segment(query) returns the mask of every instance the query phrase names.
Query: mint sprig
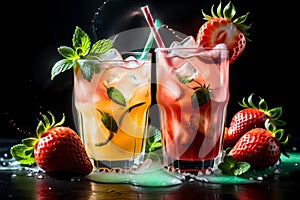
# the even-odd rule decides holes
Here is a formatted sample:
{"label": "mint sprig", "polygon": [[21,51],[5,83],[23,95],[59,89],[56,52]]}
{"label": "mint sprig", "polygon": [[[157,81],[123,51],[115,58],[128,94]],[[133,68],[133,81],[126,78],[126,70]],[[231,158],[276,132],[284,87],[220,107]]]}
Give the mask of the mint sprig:
{"label": "mint sprig", "polygon": [[223,174],[232,175],[238,176],[243,174],[247,172],[248,172],[251,167],[251,166],[248,162],[236,161],[235,161],[233,157],[226,155],[224,157],[224,161],[219,164],[218,167],[222,172]]}
{"label": "mint sprig", "polygon": [[95,73],[99,73],[99,69],[95,69],[95,67],[92,62],[81,65],[78,62],[79,59],[95,59],[102,60],[98,57],[112,48],[113,42],[112,40],[106,39],[99,40],[92,45],[90,38],[82,29],[77,26],[74,33],[72,40],[73,48],[65,46],[58,47],[58,52],[65,58],[56,62],[52,68],[51,73],[51,80],[53,80],[55,76],[59,74],[72,68],[79,67],[82,73],[84,78],[90,82],[92,77]]}
{"label": "mint sprig", "polygon": [[153,151],[160,150],[162,148],[161,133],[157,128],[151,125],[148,128],[148,136],[146,140],[146,153],[155,152]]}

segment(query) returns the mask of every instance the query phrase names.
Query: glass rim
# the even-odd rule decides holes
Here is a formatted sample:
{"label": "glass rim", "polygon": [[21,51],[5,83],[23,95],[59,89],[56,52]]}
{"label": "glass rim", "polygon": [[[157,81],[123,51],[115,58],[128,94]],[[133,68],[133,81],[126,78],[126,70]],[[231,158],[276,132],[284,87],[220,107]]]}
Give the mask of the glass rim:
{"label": "glass rim", "polygon": [[[89,58],[83,58],[76,60],[79,62],[83,62],[87,61],[94,62],[120,62],[120,63],[124,62],[128,62],[128,61],[121,59],[109,59],[101,60],[101,58],[99,57],[91,57]],[[147,55],[146,57],[151,59],[152,57],[152,53],[150,52],[134,51],[122,51],[124,52],[119,52],[121,56],[124,55],[134,55],[136,56]],[[143,62],[147,61],[147,59],[138,60],[136,61]]]}
{"label": "glass rim", "polygon": [[205,51],[210,50],[222,50],[229,51],[227,47],[223,46],[225,47],[161,47],[155,48],[154,52],[155,50],[155,52],[159,51],[163,51],[178,50],[205,50]]}

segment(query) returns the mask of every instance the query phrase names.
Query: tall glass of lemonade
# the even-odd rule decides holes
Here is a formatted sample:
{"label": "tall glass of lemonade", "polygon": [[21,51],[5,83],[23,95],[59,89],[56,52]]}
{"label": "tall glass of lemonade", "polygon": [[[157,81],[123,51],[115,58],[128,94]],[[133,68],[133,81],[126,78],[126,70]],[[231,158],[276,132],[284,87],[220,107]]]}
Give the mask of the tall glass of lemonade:
{"label": "tall glass of lemonade", "polygon": [[[98,59],[88,60],[78,60],[78,64],[82,65],[79,69],[74,67],[74,101],[77,118],[77,127],[87,152],[96,170],[117,168],[124,169],[130,169],[135,168],[144,161],[145,141],[147,136],[148,116],[149,108],[151,101],[151,53],[131,52],[119,53],[116,49],[112,48]],[[95,72],[90,81],[85,79],[81,71],[85,65],[91,67]]]}

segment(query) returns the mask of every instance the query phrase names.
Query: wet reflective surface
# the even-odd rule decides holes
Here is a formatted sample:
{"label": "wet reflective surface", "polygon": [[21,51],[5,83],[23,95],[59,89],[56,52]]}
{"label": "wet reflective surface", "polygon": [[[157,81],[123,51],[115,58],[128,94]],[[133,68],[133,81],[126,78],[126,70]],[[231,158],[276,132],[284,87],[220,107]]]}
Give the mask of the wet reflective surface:
{"label": "wet reflective surface", "polygon": [[[9,161],[8,146],[17,142],[15,139],[0,139],[1,155],[0,186],[0,199],[31,199],[63,199],[67,198],[78,199],[160,199],[168,200],[191,199],[262,199],[287,199],[297,197],[300,186],[298,183],[300,176],[299,161],[300,153],[296,152],[292,153],[289,161],[284,160],[281,167],[281,173],[257,173],[256,182],[244,181],[241,182],[233,177],[222,177],[220,180],[209,179],[210,183],[200,180],[186,179],[182,184],[166,187],[141,187],[126,183],[98,183],[80,177],[68,178],[51,177],[38,170],[37,168],[13,167],[15,163]],[[11,164],[10,171],[5,165]]]}
{"label": "wet reflective surface", "polygon": [[204,183],[195,181],[191,182],[187,181],[181,185],[168,187],[138,187],[128,184],[102,184],[89,181],[84,179],[82,180],[62,180],[46,176],[42,178],[34,177],[29,177],[25,175],[18,175],[12,178],[12,172],[0,171],[0,195],[1,199],[60,199],[64,198],[81,199],[114,199],[118,198],[123,199],[164,199],[171,200],[187,198],[190,199],[214,199],[288,199],[299,195],[297,190],[300,188],[296,180],[300,178],[300,174],[296,173],[291,176],[270,180],[255,184],[231,184],[229,185]]}

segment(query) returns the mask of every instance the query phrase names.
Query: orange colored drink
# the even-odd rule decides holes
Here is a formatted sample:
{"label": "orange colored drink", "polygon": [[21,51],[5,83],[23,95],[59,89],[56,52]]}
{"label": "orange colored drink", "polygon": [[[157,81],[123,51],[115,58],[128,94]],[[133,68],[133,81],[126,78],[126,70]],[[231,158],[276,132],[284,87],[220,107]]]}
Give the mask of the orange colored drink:
{"label": "orange colored drink", "polygon": [[97,169],[102,168],[118,168],[127,169],[134,168],[144,161],[145,140],[147,135],[148,112],[151,101],[151,93],[150,89],[151,81],[151,53],[147,54],[143,60],[136,60],[140,54],[136,53],[134,54],[130,53],[131,59],[127,59],[122,55],[125,60],[106,60],[100,61],[96,60],[90,61],[86,60],[80,61],[85,63],[89,62],[100,72],[95,74],[90,82],[84,79],[80,71],[75,71],[74,76],[74,95],[75,103],[78,119],[78,130],[82,139],[88,154]]}

